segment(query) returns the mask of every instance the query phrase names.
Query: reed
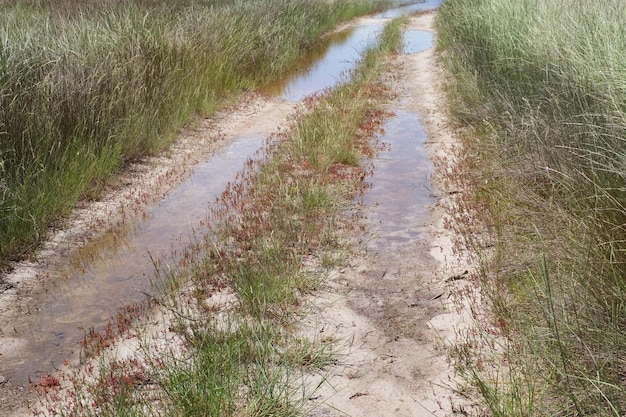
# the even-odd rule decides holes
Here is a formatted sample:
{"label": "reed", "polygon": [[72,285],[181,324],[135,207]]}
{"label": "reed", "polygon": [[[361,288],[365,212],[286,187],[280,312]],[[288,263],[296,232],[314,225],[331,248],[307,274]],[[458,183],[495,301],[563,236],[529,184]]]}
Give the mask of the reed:
{"label": "reed", "polygon": [[465,200],[463,210],[482,209],[482,224],[492,236],[493,242],[487,246],[484,239],[475,239],[472,249],[484,255],[483,283],[495,325],[506,339],[497,360],[504,358],[508,366],[494,368],[510,377],[496,377],[480,371],[469,355],[465,355],[468,373],[475,381],[494,415],[596,415],[619,416],[626,411],[626,363],[623,357],[626,341],[622,330],[626,324],[626,188],[626,116],[624,33],[621,23],[626,16],[626,4],[619,1],[594,2],[522,0],[448,0],[438,14],[439,56],[451,76],[448,88],[454,119],[467,130],[466,148],[475,155],[468,184],[473,186],[474,196]]}

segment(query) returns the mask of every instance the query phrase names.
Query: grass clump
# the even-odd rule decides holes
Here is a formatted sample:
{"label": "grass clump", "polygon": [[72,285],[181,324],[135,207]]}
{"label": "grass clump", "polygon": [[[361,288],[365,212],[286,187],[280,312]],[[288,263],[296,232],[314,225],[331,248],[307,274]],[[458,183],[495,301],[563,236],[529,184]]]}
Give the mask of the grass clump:
{"label": "grass clump", "polygon": [[626,338],[623,331],[626,325],[626,181],[626,83],[625,35],[621,23],[626,16],[626,4],[617,0],[598,3],[568,1],[451,0],[444,3],[438,15],[440,57],[452,78],[448,85],[455,121],[466,128],[467,137],[465,166],[473,170],[468,180],[474,195],[463,200],[461,210],[477,212],[493,241],[467,239],[484,260],[484,290],[490,305],[495,327],[506,340],[498,357],[508,364],[498,377],[490,378],[469,361],[467,365],[494,415],[554,416],[559,415],[623,415],[626,410]]}
{"label": "grass clump", "polygon": [[109,178],[130,161],[162,150],[174,140],[179,129],[196,115],[206,116],[237,93],[269,82],[292,66],[303,51],[311,47],[322,34],[338,22],[369,11],[373,7],[370,1],[334,1],[276,0],[266,1],[186,0],[164,2],[140,1],[113,2],[104,0],[84,3],[66,0],[38,1],[3,1],[0,17],[0,233],[0,266],[31,251],[51,224],[69,213],[78,199],[96,196]]}
{"label": "grass clump", "polygon": [[[185,266],[163,277],[162,287],[172,289],[158,300],[169,319],[169,331],[159,332],[157,339],[167,338],[167,344],[149,340],[141,345],[146,349],[140,359],[110,358],[87,378],[74,378],[72,388],[63,399],[55,398],[60,409],[48,410],[46,415],[83,416],[298,416],[304,413],[311,395],[323,380],[324,369],[334,358],[333,340],[299,324],[307,313],[306,296],[315,290],[326,273],[325,265],[332,265],[341,246],[337,233],[346,209],[363,186],[364,171],[358,162],[375,152],[374,134],[384,113],[381,109],[388,93],[378,79],[385,54],[399,47],[390,35],[400,27],[395,24],[386,29],[378,48],[369,51],[350,82],[324,94],[308,99],[301,110],[294,115],[286,129],[268,140],[264,154],[250,164],[224,192],[208,218],[209,230],[197,231],[198,247]],[[121,377],[126,382],[119,391],[107,389]],[[127,369],[127,374],[109,378],[113,369]]]}

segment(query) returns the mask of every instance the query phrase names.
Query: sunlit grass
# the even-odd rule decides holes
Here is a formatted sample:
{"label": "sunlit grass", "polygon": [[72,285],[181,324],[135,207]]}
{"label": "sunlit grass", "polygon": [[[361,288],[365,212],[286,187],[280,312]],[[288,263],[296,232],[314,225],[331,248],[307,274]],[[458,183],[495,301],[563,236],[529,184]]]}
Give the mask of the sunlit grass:
{"label": "sunlit grass", "polygon": [[448,85],[454,119],[467,130],[466,149],[475,159],[466,163],[474,170],[468,174],[474,187],[474,197],[464,199],[467,212],[477,208],[495,241],[488,244],[479,237],[472,248],[485,255],[485,288],[496,325],[509,339],[504,355],[509,368],[499,370],[510,375],[495,382],[479,372],[473,374],[494,415],[622,415],[626,408],[625,365],[622,355],[626,346],[623,329],[626,324],[626,194],[626,97],[625,93],[626,58],[624,47],[626,36],[621,24],[626,16],[626,4],[620,1],[592,2],[563,1],[553,2],[535,1],[450,0],[445,3],[438,15],[440,57],[452,77]]}

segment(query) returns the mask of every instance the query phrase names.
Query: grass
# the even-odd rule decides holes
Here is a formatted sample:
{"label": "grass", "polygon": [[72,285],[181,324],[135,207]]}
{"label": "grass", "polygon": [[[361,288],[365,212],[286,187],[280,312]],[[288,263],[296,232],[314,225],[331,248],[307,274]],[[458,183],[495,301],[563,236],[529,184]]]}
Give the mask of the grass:
{"label": "grass", "polygon": [[56,390],[59,381],[42,381],[55,405],[41,411],[41,415],[84,416],[296,416],[306,413],[309,399],[324,378],[325,367],[334,360],[334,341],[300,325],[308,310],[306,297],[316,290],[326,271],[324,265],[335,266],[337,256],[343,249],[337,237],[347,209],[363,186],[363,169],[358,162],[376,151],[374,135],[384,114],[381,108],[389,94],[379,80],[385,56],[399,47],[399,21],[388,25],[378,46],[367,52],[350,82],[322,95],[310,98],[281,133],[269,139],[264,154],[250,164],[224,192],[208,219],[208,230],[197,231],[198,249],[188,256],[186,265],[159,277],[161,287],[168,290],[156,300],[168,318],[166,331],[158,331],[155,338],[146,329],[136,350],[143,353],[134,357],[100,355],[98,365],[86,366],[82,374],[72,376],[65,391]]}
{"label": "grass", "polygon": [[9,261],[27,256],[44,236],[49,226],[69,214],[78,199],[96,197],[111,177],[129,161],[164,150],[175,138],[179,130],[195,116],[206,116],[242,91],[268,83],[293,65],[302,52],[312,47],[324,32],[339,22],[369,11],[374,6],[368,1],[336,1],[274,0],[268,1],[182,0],[165,2],[137,1],[114,2],[103,0],[84,3],[63,0],[47,1],[2,1],[0,19],[0,234],[0,268]]}
{"label": "grass", "polygon": [[554,2],[535,1],[449,0],[438,13],[439,55],[451,78],[447,86],[455,122],[464,129],[466,154],[461,158],[462,168],[471,170],[457,175],[473,192],[461,198],[458,212],[473,213],[477,222],[458,221],[462,233],[471,234],[465,241],[482,259],[482,287],[492,319],[484,326],[497,329],[501,346],[493,356],[485,353],[491,373],[479,368],[469,352],[461,352],[464,365],[494,415],[554,416],[561,415],[623,415],[626,410],[626,362],[623,356],[626,346],[623,330],[626,323],[626,239],[626,165],[626,122],[624,35],[620,22],[626,17],[626,5],[618,1],[598,3],[568,1]]}

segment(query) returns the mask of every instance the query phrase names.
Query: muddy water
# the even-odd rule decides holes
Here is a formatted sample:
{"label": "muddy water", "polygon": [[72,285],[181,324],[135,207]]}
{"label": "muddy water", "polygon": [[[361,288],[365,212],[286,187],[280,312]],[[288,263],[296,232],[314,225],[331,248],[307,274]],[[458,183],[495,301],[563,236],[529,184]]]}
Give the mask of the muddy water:
{"label": "muddy water", "polygon": [[[395,116],[387,120],[383,126],[383,134],[379,139],[385,145],[383,149],[372,162],[374,166],[373,174],[369,180],[371,187],[363,198],[369,224],[369,238],[364,241],[367,249],[380,253],[397,251],[405,244],[415,241],[424,230],[429,208],[435,201],[431,188],[430,176],[432,168],[425,145],[427,137],[418,115],[411,111],[403,110],[401,102],[400,109],[395,109]],[[429,32],[407,31],[404,35],[404,53],[417,53],[432,46],[432,36]]]}
{"label": "muddy water", "polygon": [[[235,138],[231,144],[196,168],[192,177],[172,192],[160,203],[149,209],[145,217],[115,230],[90,243],[68,262],[67,267],[60,271],[49,271],[45,288],[31,301],[32,309],[11,320],[11,329],[0,330],[0,375],[21,384],[53,370],[65,360],[77,361],[80,350],[79,341],[89,327],[101,330],[108,319],[116,314],[120,306],[144,301],[146,292],[151,292],[151,281],[155,274],[153,259],[160,259],[164,265],[176,263],[181,250],[193,243],[193,230],[204,220],[209,206],[261,145],[265,133]],[[302,67],[283,79],[268,92],[285,101],[297,101],[308,95],[330,87],[344,80],[346,75],[355,65],[362,51],[374,42],[381,30],[384,16],[379,16],[380,22],[355,28],[328,38],[326,44],[312,52],[312,56],[302,61]],[[375,175],[372,196],[378,204],[385,199],[381,195],[391,196],[405,191],[384,184],[384,180]],[[383,172],[383,159],[376,161]],[[392,144],[392,151],[400,150],[399,145]],[[391,170],[390,175],[399,177],[398,171]],[[398,125],[407,125],[400,120]]]}

